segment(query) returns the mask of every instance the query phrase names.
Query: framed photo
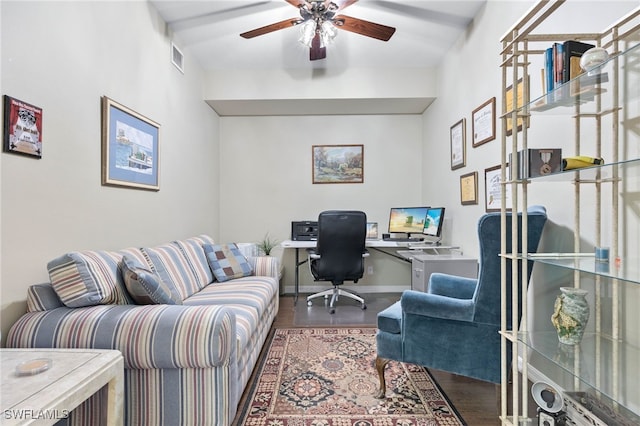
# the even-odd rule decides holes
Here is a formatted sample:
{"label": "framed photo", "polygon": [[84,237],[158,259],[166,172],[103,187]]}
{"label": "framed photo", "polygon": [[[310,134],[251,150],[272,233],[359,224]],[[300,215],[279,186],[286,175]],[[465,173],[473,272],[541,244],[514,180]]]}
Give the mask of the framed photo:
{"label": "framed photo", "polygon": [[476,171],[460,176],[460,185],[461,205],[473,205],[478,203],[477,178],[478,172]]}
{"label": "framed photo", "polygon": [[472,112],[472,136],[473,134],[472,145],[474,148],[495,139],[496,135],[496,116],[495,112],[496,104],[496,98],[493,97],[481,105]]}
{"label": "framed photo", "polygon": [[[515,109],[519,109],[523,107],[524,103],[524,83],[522,78],[517,81],[516,87],[515,100]],[[508,112],[514,109],[514,93],[513,84],[507,88],[505,95],[506,95],[506,111]],[[509,136],[513,133],[513,126],[511,117],[507,115],[507,124],[506,135]],[[521,131],[524,120],[524,117],[517,117],[517,131]],[[527,121],[527,128],[528,126],[528,119]]]}
{"label": "framed photo", "polygon": [[28,156],[39,159],[42,158],[42,127],[43,113],[42,109],[4,94],[4,121],[3,148],[4,152],[14,153]]}
{"label": "framed photo", "polygon": [[[493,212],[501,210],[502,200],[501,193],[503,185],[501,183],[501,165],[496,166],[485,169],[485,208],[486,212]],[[505,190],[507,211],[510,211],[511,199],[511,186],[507,184],[508,185],[504,185]],[[507,164],[506,171],[506,176],[509,180],[509,167]]]}
{"label": "framed photo", "polygon": [[378,239],[378,223],[376,222],[367,222],[366,227],[367,225],[366,239],[374,240]]}
{"label": "framed photo", "polygon": [[127,187],[158,191],[159,187],[159,124],[104,96],[102,100],[102,185]]}
{"label": "framed photo", "polygon": [[451,171],[466,166],[466,145],[465,141],[466,127],[466,120],[463,118],[450,128],[451,161]]}
{"label": "framed photo", "polygon": [[339,183],[363,183],[363,145],[312,145],[312,180],[313,184]]}

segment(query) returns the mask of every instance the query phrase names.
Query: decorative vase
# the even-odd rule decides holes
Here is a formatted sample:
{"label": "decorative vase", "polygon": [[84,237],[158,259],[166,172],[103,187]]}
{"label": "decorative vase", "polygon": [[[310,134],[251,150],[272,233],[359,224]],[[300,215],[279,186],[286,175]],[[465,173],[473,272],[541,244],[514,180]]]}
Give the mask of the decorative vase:
{"label": "decorative vase", "polygon": [[560,343],[569,345],[575,345],[580,343],[590,315],[590,311],[588,303],[586,299],[587,291],[582,289],[570,287],[560,287],[561,294],[555,300],[553,316],[551,318],[552,323],[556,329]]}

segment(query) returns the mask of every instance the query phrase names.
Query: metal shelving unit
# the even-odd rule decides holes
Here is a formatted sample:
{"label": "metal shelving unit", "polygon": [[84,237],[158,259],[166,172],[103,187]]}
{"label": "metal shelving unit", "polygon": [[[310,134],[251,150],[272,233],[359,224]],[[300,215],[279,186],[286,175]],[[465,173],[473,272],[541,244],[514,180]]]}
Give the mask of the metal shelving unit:
{"label": "metal shelving unit", "polygon": [[[503,188],[502,195],[502,369],[501,422],[506,425],[533,424],[535,419],[528,418],[528,373],[530,352],[543,359],[573,379],[569,391],[589,390],[614,412],[627,416],[640,425],[639,401],[629,389],[640,376],[640,369],[631,361],[640,359],[640,349],[626,342],[621,333],[621,286],[640,286],[640,259],[620,241],[620,200],[626,189],[622,183],[625,178],[640,176],[640,159],[628,155],[630,143],[640,144],[640,134],[631,141],[626,137],[624,125],[640,118],[640,91],[637,86],[640,60],[640,7],[634,10],[600,33],[541,34],[536,32],[538,26],[560,15],[565,0],[540,0],[501,39],[502,104],[501,175]],[[522,262],[522,286],[518,287],[518,268],[512,268],[512,300],[506,300],[508,279],[505,275],[507,262],[529,260],[571,272],[575,288],[586,279],[593,280],[596,291],[592,313],[594,332],[585,335],[581,344],[568,350],[560,345],[554,332],[533,332],[529,330],[527,306],[527,261]],[[564,182],[574,186],[573,256],[567,253],[529,254],[517,252],[518,238],[526,248],[527,204],[531,185],[540,181]],[[508,168],[509,155],[528,148],[537,120],[543,121],[543,116],[552,116],[569,127],[573,137],[572,155],[606,156],[607,164],[520,180],[514,167]],[[546,48],[555,42],[561,43],[567,40],[578,40],[606,48],[611,58],[597,69],[577,77],[553,91],[530,100],[531,79],[540,75],[533,62],[541,63]],[[581,236],[583,197],[593,202],[593,245],[601,247],[606,240],[611,250],[611,263],[603,265],[581,252],[586,251]],[[507,252],[506,209],[522,212],[522,235],[518,230],[517,221],[512,221],[512,252]],[[594,130],[588,136],[591,152],[582,154],[586,139],[583,126],[587,121]],[[608,81],[594,84],[594,73],[606,73]],[[511,304],[513,330],[507,329],[507,308]],[[507,206],[506,187],[511,191],[511,204]],[[507,347],[512,344],[512,360],[507,359]],[[510,378],[512,389],[510,398],[506,395]],[[522,310],[518,309],[518,299],[522,297]],[[521,102],[518,89],[520,84],[522,88]]]}

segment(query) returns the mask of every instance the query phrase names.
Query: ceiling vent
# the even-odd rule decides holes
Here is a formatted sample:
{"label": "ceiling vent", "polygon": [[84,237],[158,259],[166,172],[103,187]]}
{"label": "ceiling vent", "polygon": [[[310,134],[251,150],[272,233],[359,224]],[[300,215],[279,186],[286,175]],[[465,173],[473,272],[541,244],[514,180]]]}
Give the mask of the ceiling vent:
{"label": "ceiling vent", "polygon": [[184,71],[183,64],[184,58],[183,54],[173,42],[171,44],[171,61],[176,68],[181,71],[184,75]]}

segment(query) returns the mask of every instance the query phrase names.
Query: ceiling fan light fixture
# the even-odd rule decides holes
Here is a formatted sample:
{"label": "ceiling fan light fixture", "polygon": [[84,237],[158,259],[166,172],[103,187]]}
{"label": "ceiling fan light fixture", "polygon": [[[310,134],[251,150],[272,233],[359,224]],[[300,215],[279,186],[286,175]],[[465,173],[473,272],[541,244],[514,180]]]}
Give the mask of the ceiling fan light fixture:
{"label": "ceiling fan light fixture", "polygon": [[299,41],[307,47],[311,47],[313,38],[314,38],[316,32],[317,24],[314,20],[310,19],[301,24],[300,30],[301,34]]}
{"label": "ceiling fan light fixture", "polygon": [[321,26],[320,31],[321,41],[321,45],[324,47],[329,44],[333,42],[338,33],[336,28],[331,21],[324,21]]}
{"label": "ceiling fan light fixture", "polygon": [[338,28],[343,30],[384,41],[388,41],[395,32],[396,28],[344,15],[335,14],[359,0],[284,0],[299,9],[300,18],[288,19],[239,34],[243,38],[248,39],[252,38],[294,26],[300,26],[300,34],[299,41],[310,49],[310,60],[312,61],[326,58],[326,47],[333,42],[338,33]]}

